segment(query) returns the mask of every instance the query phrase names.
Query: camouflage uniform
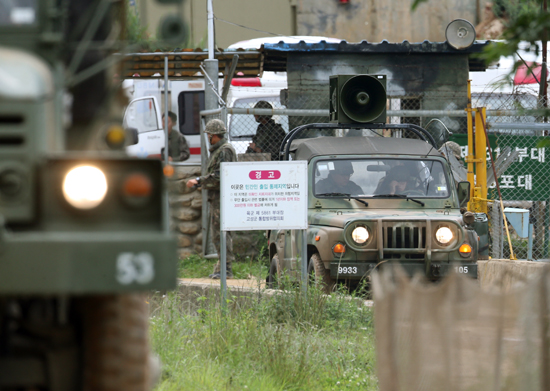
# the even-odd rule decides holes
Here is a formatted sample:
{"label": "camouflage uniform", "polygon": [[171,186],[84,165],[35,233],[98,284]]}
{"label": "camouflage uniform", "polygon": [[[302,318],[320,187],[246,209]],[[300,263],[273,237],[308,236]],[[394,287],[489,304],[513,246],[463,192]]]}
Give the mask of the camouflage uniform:
{"label": "camouflage uniform", "polygon": [[456,142],[450,141],[448,141],[443,144],[439,149],[439,151],[443,153],[447,157],[451,152],[455,157],[460,163],[464,164],[461,154],[461,150],[460,146]]}
{"label": "camouflage uniform", "polygon": [[[347,161],[333,161],[334,168],[325,179],[319,181],[315,186],[316,194],[335,193],[343,193],[353,195],[358,195],[363,194],[362,188],[352,181],[349,178],[354,172],[351,162]],[[334,179],[333,174],[348,176],[347,183],[339,185]]]}
{"label": "camouflage uniform", "polygon": [[262,153],[271,153],[271,160],[279,160],[279,152],[280,146],[285,136],[285,133],[283,127],[272,119],[271,119],[265,124],[259,124],[257,128],[256,135],[251,139],[262,151]]}
{"label": "camouflage uniform", "polygon": [[183,161],[187,160],[190,156],[190,152],[188,144],[184,136],[180,132],[176,130],[172,130],[169,135],[168,142],[168,147],[169,155],[173,161]]}
{"label": "camouflage uniform", "polygon": [[[210,221],[212,240],[215,246],[219,256],[221,256],[220,245],[220,173],[222,162],[237,162],[236,153],[232,145],[228,143],[227,139],[223,138],[209,148],[211,155],[207,167],[207,171],[206,175],[200,177],[200,186],[204,189],[208,190],[208,200],[210,204]],[[226,235],[227,252],[226,250],[227,271],[231,271],[231,266],[234,259],[231,232],[229,231]],[[210,129],[206,130],[213,130],[209,133],[221,135],[225,134],[225,127],[223,128],[224,133],[211,124]],[[214,269],[214,273],[220,273],[220,262],[219,260]],[[224,126],[220,120],[220,126]],[[215,121],[213,125],[218,125]]]}

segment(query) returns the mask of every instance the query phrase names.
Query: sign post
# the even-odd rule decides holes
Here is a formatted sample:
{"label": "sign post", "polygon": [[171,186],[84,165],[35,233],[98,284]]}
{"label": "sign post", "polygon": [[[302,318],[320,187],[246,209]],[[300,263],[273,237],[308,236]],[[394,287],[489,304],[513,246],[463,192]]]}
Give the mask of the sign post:
{"label": "sign post", "polygon": [[307,291],[307,216],[308,206],[307,161],[255,161],[249,162],[221,163],[221,214],[220,219],[221,233],[220,254],[222,298],[224,307],[226,303],[226,231],[232,231],[286,229],[303,230],[302,243],[302,259],[301,266],[303,289]]}

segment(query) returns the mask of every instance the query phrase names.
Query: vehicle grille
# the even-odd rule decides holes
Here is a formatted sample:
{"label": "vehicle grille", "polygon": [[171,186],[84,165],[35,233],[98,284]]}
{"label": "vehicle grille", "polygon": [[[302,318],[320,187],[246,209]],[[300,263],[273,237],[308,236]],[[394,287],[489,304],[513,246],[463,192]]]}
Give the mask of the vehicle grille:
{"label": "vehicle grille", "polygon": [[395,250],[411,249],[422,250],[426,248],[426,224],[422,222],[418,222],[416,223],[396,223],[391,224],[385,223],[383,226],[383,242],[384,250],[389,250],[391,251],[385,251],[385,255],[389,258],[398,259],[402,258],[407,259],[420,259],[424,258],[424,254],[398,253],[394,253],[390,250]]}

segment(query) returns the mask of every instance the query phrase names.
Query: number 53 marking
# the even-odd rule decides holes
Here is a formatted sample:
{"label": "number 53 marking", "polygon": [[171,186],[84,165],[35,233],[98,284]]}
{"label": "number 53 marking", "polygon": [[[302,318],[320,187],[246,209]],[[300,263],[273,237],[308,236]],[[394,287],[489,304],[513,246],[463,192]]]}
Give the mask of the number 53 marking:
{"label": "number 53 marking", "polygon": [[116,278],[119,283],[123,285],[128,285],[134,282],[141,284],[146,284],[150,282],[154,279],[155,272],[154,271],[154,260],[152,255],[146,252],[136,253],[127,252],[118,254],[117,263],[117,267]]}

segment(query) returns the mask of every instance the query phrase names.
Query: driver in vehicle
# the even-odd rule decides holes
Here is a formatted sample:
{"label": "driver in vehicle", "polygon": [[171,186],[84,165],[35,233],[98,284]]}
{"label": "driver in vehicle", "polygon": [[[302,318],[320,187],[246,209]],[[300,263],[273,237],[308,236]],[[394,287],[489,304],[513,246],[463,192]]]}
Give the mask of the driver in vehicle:
{"label": "driver in vehicle", "polygon": [[378,195],[383,194],[388,194],[392,195],[397,194],[404,194],[405,191],[415,190],[415,188],[411,183],[411,176],[405,166],[400,165],[392,168],[387,172],[386,176],[382,179],[377,188],[374,194]]}
{"label": "driver in vehicle", "polygon": [[353,195],[358,195],[363,194],[363,189],[354,182],[349,179],[354,172],[353,167],[350,161],[335,161],[333,162],[329,162],[329,172],[328,177],[318,182],[315,186],[316,194],[337,193],[341,193]]}

